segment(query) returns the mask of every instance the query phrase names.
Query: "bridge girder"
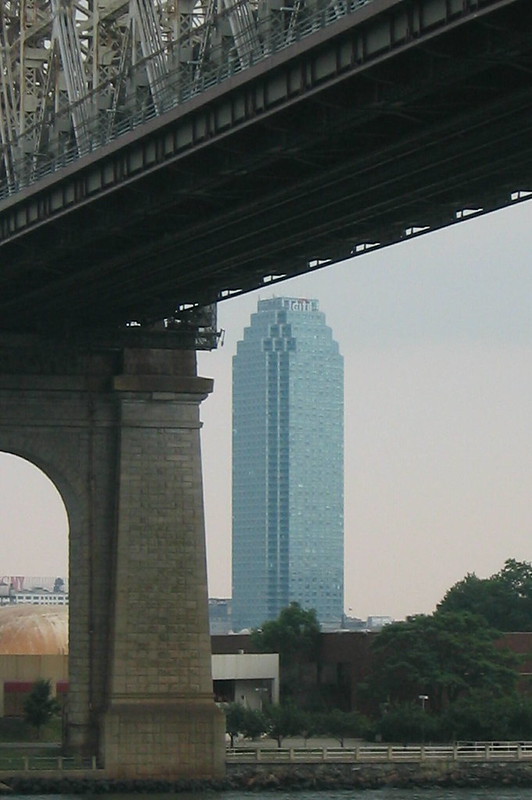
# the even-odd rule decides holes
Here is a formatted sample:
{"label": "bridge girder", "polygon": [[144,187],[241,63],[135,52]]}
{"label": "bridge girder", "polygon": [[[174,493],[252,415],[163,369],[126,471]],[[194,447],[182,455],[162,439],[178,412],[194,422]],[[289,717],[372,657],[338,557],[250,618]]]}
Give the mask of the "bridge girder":
{"label": "bridge girder", "polygon": [[338,15],[331,27],[321,26],[306,37],[178,104],[90,154],[50,174],[0,202],[0,325],[13,330],[72,329],[119,325],[134,320],[143,324],[172,315],[179,306],[210,303],[381,246],[522,200],[532,188],[532,5],[527,0],[375,0],[355,14]]}
{"label": "bridge girder", "polygon": [[[149,108],[159,115],[170,102],[168,79],[177,70],[201,82],[202,65],[209,61],[231,58],[243,66],[253,53],[257,55],[261,45],[257,31],[258,0],[5,0],[0,5],[0,128],[3,180],[16,192],[33,163],[35,173],[43,159],[77,150],[83,154],[93,146],[88,134],[99,124],[101,138],[106,139],[123,119]],[[282,13],[285,28],[290,28],[290,0]],[[280,0],[260,0],[264,7],[276,2],[280,7]]]}

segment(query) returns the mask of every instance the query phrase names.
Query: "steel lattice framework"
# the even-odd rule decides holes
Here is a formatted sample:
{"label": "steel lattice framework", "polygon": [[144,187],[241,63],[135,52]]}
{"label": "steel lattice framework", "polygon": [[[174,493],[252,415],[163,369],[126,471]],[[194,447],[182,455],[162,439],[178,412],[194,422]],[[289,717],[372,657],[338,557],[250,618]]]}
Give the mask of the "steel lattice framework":
{"label": "steel lattice framework", "polygon": [[[134,327],[139,334],[164,319],[251,290],[517,202],[532,195],[532,3],[528,0],[295,0],[289,7],[280,0],[215,0],[219,5],[174,9],[163,5],[139,6],[144,0],[97,8],[98,20],[74,6],[42,7],[43,25],[20,30],[24,12],[17,6],[11,17],[4,16],[3,82],[4,179],[0,186],[0,328],[10,331],[54,331],[79,336]],[[178,318],[175,330],[211,326]]]}
{"label": "steel lattice framework", "polygon": [[[272,24],[282,36],[277,48],[293,40],[296,20],[321,8],[319,1],[286,0],[229,0],[2,0],[0,7],[0,52],[1,98],[0,131],[3,155],[3,181],[12,192],[31,180],[32,171],[37,174],[43,159],[74,153],[80,156],[119,133],[122,123],[136,114],[159,114],[174,106],[180,94],[186,97],[203,87],[206,75],[222,66],[234,72],[265,56]],[[343,0],[334,0],[340,12]],[[361,6],[372,0],[355,0]]]}

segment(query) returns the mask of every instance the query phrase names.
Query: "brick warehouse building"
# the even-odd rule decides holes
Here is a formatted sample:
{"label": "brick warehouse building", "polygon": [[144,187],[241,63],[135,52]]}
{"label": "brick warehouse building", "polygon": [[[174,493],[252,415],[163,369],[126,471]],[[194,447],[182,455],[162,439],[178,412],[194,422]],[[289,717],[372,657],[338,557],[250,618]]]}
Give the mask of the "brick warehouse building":
{"label": "brick warehouse building", "polygon": [[[318,662],[304,665],[302,698],[312,702],[312,693],[319,689],[321,694],[336,706],[346,711],[351,710],[372,711],[364,703],[361,697],[360,688],[365,682],[371,672],[372,660],[372,644],[379,632],[355,631],[324,632],[320,636],[320,649]],[[521,677],[518,687],[522,691],[530,692],[532,673],[532,632],[504,633],[499,642],[499,646],[508,648],[520,657],[517,669]],[[249,634],[211,636],[213,653],[253,652]]]}
{"label": "brick warehouse building", "polygon": [[[52,678],[58,695],[65,700],[68,689],[68,650],[66,616],[67,608],[26,607],[16,610],[17,623],[0,625],[0,713],[14,715],[20,712],[23,700],[33,682],[40,677]],[[317,662],[302,664],[302,700],[310,702],[317,691],[332,704],[347,711],[361,706],[360,687],[370,674],[372,661],[371,646],[378,633],[359,631],[322,632],[320,639],[320,652]],[[532,673],[532,632],[506,633],[500,640],[500,647],[507,647],[520,656],[518,669],[522,679],[520,683],[522,691],[528,690]],[[211,636],[213,655],[236,655],[253,653],[249,634]],[[224,678],[228,687],[232,684],[236,687],[238,678],[227,673]],[[1,610],[7,612],[6,617],[12,617],[16,607]],[[254,677],[261,687],[263,679],[258,673]],[[21,617],[27,621],[21,625]],[[240,699],[236,691],[234,699]]]}

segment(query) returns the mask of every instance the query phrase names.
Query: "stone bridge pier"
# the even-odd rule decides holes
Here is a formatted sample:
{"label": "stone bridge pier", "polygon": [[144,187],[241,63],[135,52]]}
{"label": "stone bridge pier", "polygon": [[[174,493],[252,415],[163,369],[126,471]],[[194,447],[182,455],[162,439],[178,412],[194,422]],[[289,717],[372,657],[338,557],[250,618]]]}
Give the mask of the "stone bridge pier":
{"label": "stone bridge pier", "polygon": [[208,614],[200,443],[199,405],[212,388],[210,380],[196,376],[195,352],[154,346],[74,347],[32,337],[4,334],[0,336],[0,450],[21,456],[41,468],[57,486],[67,509],[70,531],[69,699],[65,728],[65,746],[74,751],[96,755],[109,778],[213,778],[224,774],[224,718],[213,702]]}

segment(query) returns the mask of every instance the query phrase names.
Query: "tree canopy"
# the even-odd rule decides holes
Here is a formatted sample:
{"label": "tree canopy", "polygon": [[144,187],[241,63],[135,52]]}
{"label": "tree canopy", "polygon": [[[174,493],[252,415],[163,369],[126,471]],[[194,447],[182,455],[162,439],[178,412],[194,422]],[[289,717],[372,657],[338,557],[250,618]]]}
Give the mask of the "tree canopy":
{"label": "tree canopy", "polygon": [[381,704],[417,701],[421,697],[427,698],[432,711],[439,712],[459,697],[475,689],[486,689],[496,695],[511,691],[517,679],[516,658],[510,651],[497,648],[494,643],[500,635],[486,623],[484,618],[467,612],[447,613],[442,611],[430,616],[421,615],[386,626],[377,637],[373,646],[375,662],[369,681],[369,691]]}
{"label": "tree canopy", "polygon": [[34,727],[39,735],[42,727],[54,716],[59,712],[60,707],[56,699],[52,696],[51,683],[49,680],[41,679],[35,683],[24,704],[24,712],[26,721],[33,727]]}
{"label": "tree canopy", "polygon": [[468,575],[449,589],[437,608],[437,612],[459,612],[466,611],[483,616],[490,625],[500,631],[532,631],[532,567],[530,563],[508,559],[501,570],[490,577],[485,579],[478,578],[474,573]]}
{"label": "tree canopy", "polygon": [[229,734],[231,747],[234,747],[235,738],[246,729],[246,709],[242,704],[235,702],[231,702],[224,710],[226,721],[226,733]]}
{"label": "tree canopy", "polygon": [[342,748],[346,738],[358,738],[364,735],[368,727],[368,721],[356,711],[349,712],[345,712],[339,709],[334,709],[329,712],[321,716],[321,732],[338,740]]}
{"label": "tree canopy", "polygon": [[320,626],[314,609],[305,610],[297,602],[293,602],[287,607],[282,609],[277,619],[264,622],[260,629],[254,630],[251,635],[251,641],[253,646],[257,651],[279,653],[281,666],[288,666],[296,661],[312,661],[316,659],[319,650],[320,632]]}
{"label": "tree canopy", "polygon": [[301,735],[304,729],[307,718],[303,711],[297,706],[293,704],[275,705],[269,705],[265,706],[264,713],[267,723],[267,732],[269,737],[275,739],[281,748],[283,739],[288,736],[297,736]]}
{"label": "tree canopy", "polygon": [[261,628],[253,631],[251,635],[251,646],[258,652],[279,653],[281,680],[281,695],[283,699],[299,697],[308,678],[308,665],[318,659],[320,640],[320,626],[314,609],[304,610],[296,601],[280,611],[278,619],[264,622]]}

